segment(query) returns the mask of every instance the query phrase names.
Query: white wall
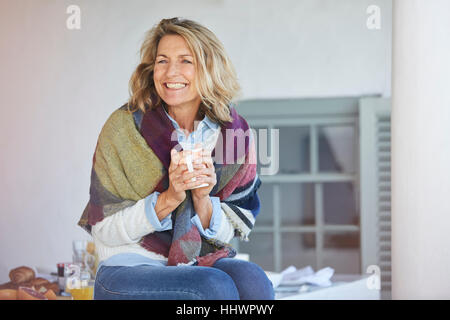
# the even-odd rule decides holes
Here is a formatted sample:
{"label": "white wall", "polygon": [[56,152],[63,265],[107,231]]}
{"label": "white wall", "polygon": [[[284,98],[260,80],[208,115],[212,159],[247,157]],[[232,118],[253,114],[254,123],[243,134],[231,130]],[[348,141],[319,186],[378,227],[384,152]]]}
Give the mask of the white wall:
{"label": "white wall", "polygon": [[[76,224],[88,200],[92,156],[99,132],[109,114],[125,102],[128,96],[128,80],[138,61],[138,52],[144,32],[164,17],[182,16],[196,20],[208,27],[222,40],[237,70],[243,89],[243,98],[262,98],[351,96],[378,93],[390,97],[390,78],[391,0],[309,0],[261,1],[205,0],[201,1],[93,0],[2,0],[0,4],[0,71],[1,115],[0,122],[1,169],[0,283],[8,281],[8,271],[15,266],[26,265],[55,269],[56,262],[71,261],[71,240],[88,239],[88,235]],[[66,7],[75,3],[81,7],[81,30],[67,30],[66,25]],[[372,4],[380,5],[382,17],[380,30],[368,30],[366,26],[366,8]]]}
{"label": "white wall", "polygon": [[392,299],[450,299],[450,234],[450,204],[449,200],[450,180],[450,128],[450,93],[448,89],[450,81],[450,45],[449,38],[450,23],[448,16],[450,9],[450,2],[443,0],[403,0],[395,2],[394,46],[393,59],[392,135]]}

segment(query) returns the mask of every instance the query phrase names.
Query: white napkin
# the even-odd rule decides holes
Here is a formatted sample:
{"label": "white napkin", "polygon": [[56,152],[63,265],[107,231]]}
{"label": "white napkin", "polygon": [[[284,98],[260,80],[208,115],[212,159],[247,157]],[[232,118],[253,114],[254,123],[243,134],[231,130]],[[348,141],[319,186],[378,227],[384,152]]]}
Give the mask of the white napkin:
{"label": "white napkin", "polygon": [[315,272],[310,265],[306,267],[301,269],[297,269],[293,266],[290,266],[280,273],[283,275],[280,285],[300,285],[305,283],[323,287],[331,286],[331,280],[330,280],[334,273],[334,269],[330,267],[326,267]]}
{"label": "white napkin", "polygon": [[281,285],[282,286],[297,286],[305,284],[313,285],[323,287],[327,287],[332,285],[331,279],[334,273],[334,269],[330,267],[326,267],[315,272],[311,266],[308,266],[298,270],[295,266],[290,266],[284,270],[280,273],[265,271],[266,274],[271,281],[274,288],[276,288]]}

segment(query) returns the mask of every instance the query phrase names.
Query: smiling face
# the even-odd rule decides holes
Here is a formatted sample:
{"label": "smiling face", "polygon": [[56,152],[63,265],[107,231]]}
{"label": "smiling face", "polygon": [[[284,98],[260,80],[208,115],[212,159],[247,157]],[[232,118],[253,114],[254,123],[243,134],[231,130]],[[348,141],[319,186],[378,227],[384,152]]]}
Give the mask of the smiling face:
{"label": "smiling face", "polygon": [[198,107],[201,100],[196,88],[195,78],[196,72],[196,67],[194,64],[194,58],[192,53],[183,37],[176,35],[164,35],[159,42],[155,63],[153,78],[156,90],[161,99],[170,107]]}

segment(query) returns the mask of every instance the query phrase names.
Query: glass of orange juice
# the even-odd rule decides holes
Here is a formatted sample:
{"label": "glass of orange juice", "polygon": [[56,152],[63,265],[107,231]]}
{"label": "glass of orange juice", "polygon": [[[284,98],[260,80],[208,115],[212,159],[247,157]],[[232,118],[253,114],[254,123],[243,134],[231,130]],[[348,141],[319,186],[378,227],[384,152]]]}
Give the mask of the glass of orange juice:
{"label": "glass of orange juice", "polygon": [[94,282],[95,281],[91,280],[90,281],[86,283],[82,283],[81,287],[77,288],[72,288],[67,290],[72,296],[74,300],[93,300]]}

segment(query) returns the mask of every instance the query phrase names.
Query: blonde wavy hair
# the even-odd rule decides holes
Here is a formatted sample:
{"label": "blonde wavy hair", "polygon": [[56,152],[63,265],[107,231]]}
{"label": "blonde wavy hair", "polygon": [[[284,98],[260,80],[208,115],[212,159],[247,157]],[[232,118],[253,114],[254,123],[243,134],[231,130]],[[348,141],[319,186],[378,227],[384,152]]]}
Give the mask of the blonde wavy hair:
{"label": "blonde wavy hair", "polygon": [[153,79],[153,75],[158,45],[162,37],[166,35],[179,35],[183,37],[194,56],[194,62],[196,66],[196,83],[201,102],[199,112],[206,115],[214,121],[221,124],[232,121],[229,106],[241,92],[233,65],[228,57],[222,44],[210,30],[194,21],[175,17],[170,19],[164,19],[147,32],[140,51],[141,61],[133,73],[129,82],[130,97],[128,103],[128,110],[134,112],[139,109],[145,112],[147,107],[154,108],[162,106],[162,100],[157,93]]}

